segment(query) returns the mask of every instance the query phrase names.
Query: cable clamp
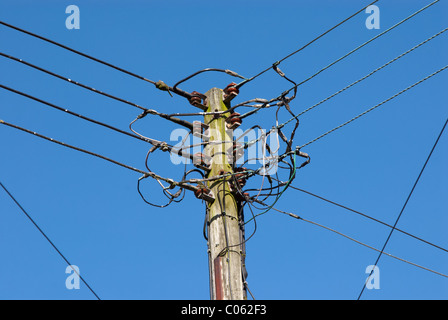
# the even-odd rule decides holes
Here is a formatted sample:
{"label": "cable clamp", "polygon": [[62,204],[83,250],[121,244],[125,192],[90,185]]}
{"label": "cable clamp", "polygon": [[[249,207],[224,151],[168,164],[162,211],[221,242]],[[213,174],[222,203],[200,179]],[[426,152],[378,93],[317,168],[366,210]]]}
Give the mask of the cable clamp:
{"label": "cable clamp", "polygon": [[303,168],[305,166],[310,163],[310,157],[307,153],[300,151],[300,147],[298,145],[295,150],[295,154],[301,157],[306,158],[307,158],[307,160],[301,164],[298,168],[299,169]]}
{"label": "cable clamp", "polygon": [[162,81],[160,80],[155,83],[156,88],[163,91],[167,91],[170,95],[172,97],[173,97],[170,91],[170,87]]}
{"label": "cable clamp", "polygon": [[281,63],[278,61],[274,63],[272,67],[274,70],[275,71],[282,77],[285,77],[285,75],[278,67],[278,65]]}
{"label": "cable clamp", "polygon": [[167,143],[165,142],[163,142],[158,145],[158,146],[161,150],[165,152],[168,151],[169,151],[170,148],[169,147]]}
{"label": "cable clamp", "polygon": [[295,150],[295,154],[302,157],[307,158],[309,158],[309,155],[307,153],[300,151],[300,147],[298,145]]}

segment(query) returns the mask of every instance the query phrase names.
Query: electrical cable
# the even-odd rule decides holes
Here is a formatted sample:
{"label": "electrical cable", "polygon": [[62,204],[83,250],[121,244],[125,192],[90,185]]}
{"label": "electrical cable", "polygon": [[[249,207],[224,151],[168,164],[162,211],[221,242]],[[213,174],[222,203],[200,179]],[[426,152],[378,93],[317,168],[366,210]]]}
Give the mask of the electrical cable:
{"label": "electrical cable", "polygon": [[369,276],[364,284],[362,289],[357,299],[360,300],[366,286],[366,284],[369,280],[375,267],[377,266],[380,259],[392,235],[392,234],[396,227],[415,189],[434,151],[445,129],[448,122],[448,118],[447,118],[428,156],[427,157],[425,162],[419,173],[418,177],[414,183],[412,188],[406,199],[394,224],[381,250],[377,258],[373,268],[369,275]]}
{"label": "electrical cable", "polygon": [[5,120],[0,120],[0,124],[31,134],[43,139],[63,146],[84,153],[97,157],[117,165],[136,172],[143,174],[147,174],[147,172],[141,170],[125,164],[121,163],[117,161],[96,153],[77,147],[59,141],[45,136],[27,129],[4,121]]}
{"label": "electrical cable", "polygon": [[274,65],[276,66],[285,60],[301,51],[330,32],[343,24],[357,15],[368,7],[374,4],[380,0],[376,0],[359,10],[347,18],[343,20],[317,37],[312,40],[301,47],[297,50],[289,54],[283,58],[274,63],[273,65],[267,68],[250,78],[244,81],[237,85],[238,88],[247,83],[253,80],[266,72],[271,69]]}
{"label": "electrical cable", "polygon": [[312,140],[306,143],[300,147],[300,149],[313,143],[317,141],[331,133],[345,126],[361,117],[377,108],[390,101],[402,94],[434,76],[448,68],[448,65],[444,67],[429,75],[410,86],[387,99],[381,102],[360,114],[353,118],[336,127],[332,129]]}
{"label": "electrical cable", "polygon": [[292,175],[289,179],[288,183],[287,183],[282,191],[276,197],[273,203],[264,211],[255,215],[255,216],[244,223],[244,225],[245,225],[254,219],[254,218],[264,214],[271,210],[280,198],[289,186],[294,178],[296,174],[296,158],[295,160],[296,155],[294,153],[293,158],[293,170],[294,170]]}
{"label": "electrical cable", "polygon": [[301,112],[295,116],[280,125],[275,127],[276,128],[280,127],[281,128],[287,124],[291,121],[299,117],[315,108],[325,102],[326,102],[336,96],[357,84],[368,78],[377,72],[388,66],[394,62],[398,60],[433,39],[442,34],[448,30],[447,27],[436,34],[427,39],[420,43],[403,53],[386,63],[372,71],[368,74],[359,79],[343,88],[326,98],[306,109]]}
{"label": "electrical cable", "polygon": [[[157,140],[145,137],[134,135],[130,133],[112,126],[93,119],[71,111],[65,108],[56,105],[25,93],[6,86],[0,84],[0,88],[7,90],[16,94],[20,95],[48,106],[60,111],[64,112],[82,119],[104,127],[139,140],[147,142],[153,145],[159,145],[163,143]],[[171,151],[172,146],[168,146]]]}
{"label": "electrical cable", "polygon": [[[177,182],[171,179],[162,177],[152,172],[146,172],[128,165],[124,164],[112,159],[96,153],[77,147],[59,141],[40,134],[19,126],[10,123],[0,119],[0,125],[4,125],[24,132],[38,137],[45,140],[58,144],[71,149],[97,157],[117,165],[136,172],[143,174],[144,177],[150,177],[157,180],[158,179],[166,182],[174,186],[180,186],[191,191],[196,191],[199,189],[196,187],[188,184],[189,181],[185,181]],[[215,178],[210,179],[214,180]]]}
{"label": "electrical cable", "polygon": [[329,203],[367,218],[378,223],[388,227],[389,228],[393,228],[397,231],[418,240],[448,253],[448,249],[442,247],[426,240],[416,236],[410,233],[395,227],[395,229],[393,226],[373,217],[361,212],[348,207],[333,201],[300,188],[290,185],[289,188],[305,193],[312,196]]}
{"label": "electrical cable", "polygon": [[97,300],[101,300],[100,298],[87,282],[78,272],[72,265],[68,260],[56,246],[45,233],[38,225],[34,220],[22,206],[8,190],[3,184],[0,180],[0,185],[8,195],[31,222],[36,228],[44,237],[48,242],[56,251],[59,255],[72,269],[91,292],[97,299]]}
{"label": "electrical cable", "polygon": [[19,62],[35,69],[43,72],[52,76],[68,82],[88,90],[96,93],[124,103],[133,106],[142,110],[146,110],[148,109],[137,104],[115,96],[101,91],[83,84],[69,78],[64,77],[60,75],[30,63],[23,60],[4,53],[0,52],[0,56],[10,59],[14,61]]}
{"label": "electrical cable", "polygon": [[[373,247],[351,237],[343,233],[336,230],[315,222],[301,217],[295,214],[277,209],[273,207],[271,209],[276,211],[287,215],[291,217],[314,225],[332,232],[342,236],[346,238],[363,246],[378,252],[382,252],[380,250]],[[448,279],[448,275],[442,273],[417,264],[401,258],[385,252],[383,254],[398,260],[414,266],[433,273],[439,275]],[[267,203],[263,205],[268,206]]]}
{"label": "electrical cable", "polygon": [[[322,69],[312,75],[306,79],[298,83],[291,88],[285,91],[280,95],[276,98],[270,100],[269,103],[280,100],[279,99],[283,96],[287,95],[291,90],[296,90],[298,87],[312,79],[335,64],[349,56],[371,42],[382,36],[400,25],[423,11],[441,0],[436,0],[431,3],[417,11],[411,15],[404,19],[394,25],[361,45],[357,47],[338,59],[334,61]],[[254,114],[269,104],[267,102],[259,107],[252,110],[240,116],[240,119],[243,119],[248,116]]]}
{"label": "electrical cable", "polygon": [[177,92],[178,88],[177,88],[180,84],[185,82],[190,79],[202,73],[207,72],[222,72],[232,76],[237,77],[242,79],[246,79],[246,78],[233,71],[226,69],[227,70],[216,68],[206,68],[198,71],[180,80],[174,85],[173,86],[172,90],[173,92]]}
{"label": "electrical cable", "polygon": [[334,65],[349,56],[368,44],[394,29],[400,25],[414,17],[418,14],[440,1],[441,0],[436,0],[417,11],[412,14],[379,34],[352,50],[341,57],[320,70],[304,80],[300,82],[290,89],[282,93],[282,96],[286,94],[312,79],[321,73]]}
{"label": "electrical cable", "polygon": [[[147,78],[129,71],[122,68],[79,51],[62,44],[55,41],[31,32],[12,25],[7,23],[3,21],[0,21],[0,24],[7,27],[31,36],[49,43],[91,60],[109,67],[131,76],[138,79],[148,82],[155,85],[159,90],[168,91],[168,92],[172,91],[172,88],[166,85],[161,81],[156,82]],[[190,94],[179,89],[177,89],[175,93],[188,99],[192,96]]]}

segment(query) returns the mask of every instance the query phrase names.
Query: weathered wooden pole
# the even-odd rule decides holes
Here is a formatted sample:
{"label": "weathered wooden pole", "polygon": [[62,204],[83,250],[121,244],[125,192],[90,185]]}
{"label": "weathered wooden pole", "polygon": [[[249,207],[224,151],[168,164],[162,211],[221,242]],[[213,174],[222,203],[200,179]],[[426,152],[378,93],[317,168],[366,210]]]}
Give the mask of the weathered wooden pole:
{"label": "weathered wooden pole", "polygon": [[[206,184],[215,198],[214,202],[208,204],[208,239],[210,267],[211,300],[244,300],[246,296],[242,273],[242,250],[237,200],[231,192],[229,183],[233,177],[229,176],[210,181]],[[226,126],[226,118],[230,115],[227,113],[216,116],[212,115],[206,115],[203,122],[209,126],[209,142],[204,151],[205,155],[210,159],[210,167],[209,178],[233,173],[232,165],[233,147],[232,137]],[[206,98],[207,112],[214,112],[225,111],[228,107],[224,101],[224,93],[222,89],[213,88],[205,94]]]}

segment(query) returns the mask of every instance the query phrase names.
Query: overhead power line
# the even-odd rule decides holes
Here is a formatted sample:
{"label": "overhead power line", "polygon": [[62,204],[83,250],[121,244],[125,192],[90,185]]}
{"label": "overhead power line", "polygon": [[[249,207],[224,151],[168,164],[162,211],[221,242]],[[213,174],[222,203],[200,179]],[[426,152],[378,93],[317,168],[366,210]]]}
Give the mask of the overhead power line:
{"label": "overhead power line", "polygon": [[4,22],[5,21],[0,21],[0,24],[15,30],[26,34],[57,46],[66,50],[94,61],[112,68],[136,78],[143,80],[152,84],[155,84],[156,82],[147,78],[124,69],[107,62],[94,57],[74,49],[55,41],[39,35]]}
{"label": "overhead power line", "polygon": [[365,80],[379,71],[385,68],[413,51],[418,48],[444,33],[444,32],[448,31],[447,27],[436,34],[427,39],[398,56],[379,67],[369,73],[361,78],[343,88],[326,98],[306,109],[301,112],[295,116],[286,121],[282,124],[276,127],[280,128],[284,126],[293,120],[294,120],[325,102],[331,99],[350,88],[359,83]]}
{"label": "overhead power line", "polygon": [[429,75],[403,90],[399,92],[387,99],[381,102],[360,114],[353,118],[336,127],[332,129],[312,140],[308,142],[301,146],[300,145],[300,149],[313,143],[321,139],[331,133],[345,126],[377,108],[390,101],[402,94],[418,85],[434,76],[448,68],[448,65],[444,67]]}
{"label": "overhead power line", "polygon": [[113,99],[127,104],[133,106],[142,110],[146,110],[148,109],[137,104],[115,96],[101,91],[83,84],[68,78],[62,76],[53,72],[38,66],[25,61],[16,57],[0,52],[0,56],[2,56],[11,60],[18,62],[35,69],[60,79],[76,85],[91,91]]}
{"label": "overhead power line", "polygon": [[36,228],[39,231],[62,258],[72,269],[77,275],[80,279],[87,287],[95,297],[99,300],[101,300],[100,298],[87,282],[78,272],[72,265],[68,260],[44,232],[22,206],[9,191],[3,184],[4,183],[0,182],[0,185],[8,195],[20,209],[32,223]]}
{"label": "overhead power line", "polygon": [[46,136],[40,134],[19,126],[6,122],[0,119],[0,124],[19,130],[43,139],[60,145],[71,149],[97,157],[112,163],[130,170],[136,172],[143,174],[147,174],[147,172],[141,170],[125,164],[119,162],[94,152],[89,151],[75,146],[70,145],[65,143]]}
{"label": "overhead power line", "polygon": [[[328,97],[302,111],[293,117],[292,117],[283,123],[282,124],[273,126],[268,132],[267,135],[271,133],[276,129],[281,129],[290,122],[297,119],[304,114],[310,111],[345,91],[357,84],[365,80],[379,71],[383,69],[425,44],[444,33],[444,32],[448,31],[448,28],[446,28],[435,34],[427,39],[411,48],[388,62],[377,68],[361,78],[355,81],[336,92]],[[242,116],[243,117],[254,112],[251,111]],[[267,101],[262,102],[267,104]]]}
{"label": "overhead power line", "polygon": [[141,137],[115,127],[82,115],[71,111],[65,108],[56,105],[33,96],[12,88],[0,84],[0,88],[7,90],[14,93],[25,97],[43,104],[60,111],[67,113],[71,115],[79,118],[93,123],[107,128],[117,132],[131,137],[139,140],[147,142],[153,145],[159,145],[163,142],[153,139]]}
{"label": "overhead power line", "polygon": [[[199,188],[195,186],[189,184],[190,182],[194,183],[202,180],[193,179],[177,182],[169,178],[166,178],[156,174],[153,172],[147,172],[122,163],[97,153],[80,148],[51,138],[30,130],[13,124],[0,119],[0,125],[4,125],[24,132],[38,137],[45,140],[52,142],[71,149],[82,152],[107,161],[135,172],[139,173],[144,175],[139,179],[150,177],[154,179],[163,181],[169,183],[172,188],[178,186],[194,192],[198,191]],[[208,180],[213,180],[221,178],[221,176],[208,179],[203,179],[203,181]],[[212,197],[204,197],[204,200],[209,201],[213,199]]]}
{"label": "overhead power line", "polygon": [[288,187],[298,191],[302,192],[329,203],[344,209],[352,212],[369,219],[385,226],[389,228],[393,228],[397,231],[400,232],[417,240],[425,243],[448,253],[448,249],[447,249],[423,239],[403,230],[393,226],[373,217],[362,212],[358,211],[346,206],[313,193],[303,189],[291,185]]}
{"label": "overhead power line", "polygon": [[417,15],[430,7],[441,0],[436,0],[417,11],[407,17],[374,37],[355,48],[341,57],[334,61],[328,65],[304,80],[298,83],[294,86],[281,94],[283,95],[287,94],[292,90],[293,90],[312,79],[321,73],[349,56],[362,48],[371,42],[386,34],[402,24],[407,21],[411,19]]}
{"label": "overhead power line", "polygon": [[[145,77],[124,69],[100,59],[94,57],[74,49],[55,41],[34,33],[15,26],[0,20],[0,24],[7,27],[31,36],[49,43],[91,60],[109,67],[131,76],[136,78],[150,83],[155,85],[159,89],[165,91],[172,92],[172,88],[159,81],[156,82]],[[176,93],[184,97],[189,98],[192,96],[190,94],[180,89],[176,89]]]}
{"label": "overhead power line", "polygon": [[[372,250],[379,252],[381,252],[380,250],[364,243],[336,230],[313,221],[304,218],[293,213],[280,210],[274,207],[270,209],[272,209],[276,211],[287,215],[291,217],[314,225],[342,236],[349,240],[359,244]],[[383,254],[398,260],[414,266],[433,273],[443,277],[448,278],[448,275],[431,269],[426,267],[409,261],[394,255],[384,252]],[[267,203],[263,205],[268,206]]]}
{"label": "overhead power line", "polygon": [[[7,90],[16,94],[20,95],[48,106],[55,109],[66,113],[84,120],[107,128],[109,129],[128,136],[148,143],[165,151],[172,152],[189,159],[193,159],[193,155],[190,154],[180,149],[178,150],[174,147],[170,145],[165,142],[160,141],[138,134],[133,134],[118,128],[94,119],[85,116],[41,99],[36,97],[12,88],[8,87],[4,85],[0,84],[0,88]],[[137,119],[142,119],[145,115],[150,114],[156,115],[179,124],[189,127],[193,127],[187,122],[173,117],[169,117],[164,114],[161,114],[155,111],[156,110],[147,109],[144,113],[138,116]]]}
{"label": "overhead power line", "polygon": [[[447,118],[428,156],[422,168],[421,169],[417,178],[413,185],[413,186],[405,201],[395,222],[392,229],[391,229],[389,234],[375,262],[374,266],[377,266],[380,259],[391,237],[393,232],[396,228],[396,227],[415,189],[434,151],[445,129],[448,122],[448,118]],[[364,291],[366,284],[372,275],[373,269],[371,273],[370,273],[368,278],[364,284],[362,289],[358,297],[358,301],[360,299]]]}
{"label": "overhead power line", "polygon": [[[284,57],[273,64],[274,65],[276,66],[285,60],[298,53],[330,32],[340,26],[354,17],[364,10],[368,7],[374,4],[380,0],[376,0],[364,7],[340,22],[320,35],[293,52]],[[270,66],[257,74],[250,78],[245,80],[236,86],[240,87],[246,83],[250,82],[251,81],[273,68],[273,66]]]}

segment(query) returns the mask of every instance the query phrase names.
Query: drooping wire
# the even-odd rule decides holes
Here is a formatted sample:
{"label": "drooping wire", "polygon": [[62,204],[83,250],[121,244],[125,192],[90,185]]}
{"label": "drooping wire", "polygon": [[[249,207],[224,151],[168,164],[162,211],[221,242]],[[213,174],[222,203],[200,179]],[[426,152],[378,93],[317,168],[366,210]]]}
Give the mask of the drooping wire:
{"label": "drooping wire", "polygon": [[[199,189],[196,187],[187,183],[191,182],[197,182],[194,180],[188,180],[177,182],[171,179],[163,177],[152,172],[147,172],[122,163],[117,161],[94,152],[90,151],[74,146],[65,143],[43,135],[25,128],[16,125],[5,121],[0,119],[0,125],[4,125],[21,131],[38,137],[45,140],[52,142],[71,149],[94,156],[130,170],[136,172],[143,174],[144,177],[150,177],[157,180],[161,180],[166,182],[174,186],[179,186],[188,190],[192,191],[196,191]],[[208,180],[213,180],[216,178],[212,178]]]}
{"label": "drooping wire", "polygon": [[77,275],[79,278],[96,298],[97,300],[101,300],[100,298],[87,282],[78,272],[68,260],[65,256],[50,239],[29,214],[16,199],[9,191],[0,180],[0,185],[8,195],[31,222],[36,228],[44,237],[47,241],[55,250],[59,255],[72,269]]}
{"label": "drooping wire", "polygon": [[270,211],[280,198],[289,186],[295,177],[296,173],[296,156],[294,152],[293,159],[293,173],[289,179],[287,183],[283,189],[276,197],[273,203],[265,210],[260,213],[256,214],[255,216],[244,223],[245,224],[246,224],[253,220],[254,218],[264,214]]}

